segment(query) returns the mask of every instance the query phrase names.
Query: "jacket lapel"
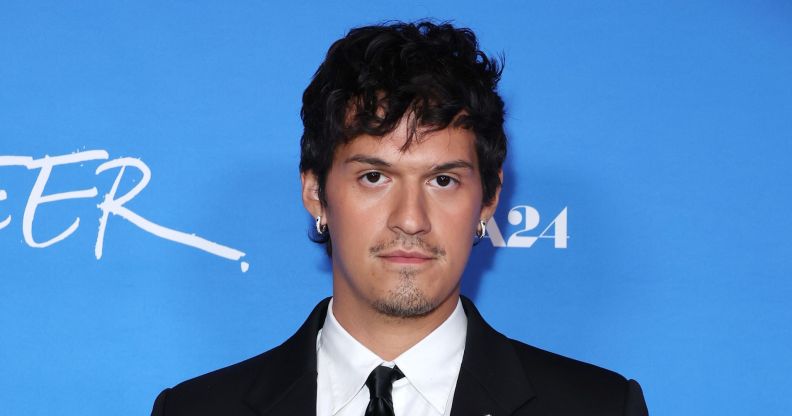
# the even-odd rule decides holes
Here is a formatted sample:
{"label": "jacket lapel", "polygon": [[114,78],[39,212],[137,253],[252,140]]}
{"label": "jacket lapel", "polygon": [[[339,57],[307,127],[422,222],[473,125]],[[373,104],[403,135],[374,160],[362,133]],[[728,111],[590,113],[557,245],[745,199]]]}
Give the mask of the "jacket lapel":
{"label": "jacket lapel", "polygon": [[510,415],[534,396],[533,389],[526,375],[521,362],[509,340],[489,326],[483,319],[471,301],[462,295],[462,302],[468,320],[466,345],[451,410],[451,416],[481,416],[488,415],[497,416]]}
{"label": "jacket lapel", "polygon": [[257,377],[246,396],[246,404],[260,416],[277,416],[310,415],[315,414],[317,386],[316,336],[324,321],[330,298],[326,298],[316,306],[306,321],[295,334],[280,346],[270,351]]}

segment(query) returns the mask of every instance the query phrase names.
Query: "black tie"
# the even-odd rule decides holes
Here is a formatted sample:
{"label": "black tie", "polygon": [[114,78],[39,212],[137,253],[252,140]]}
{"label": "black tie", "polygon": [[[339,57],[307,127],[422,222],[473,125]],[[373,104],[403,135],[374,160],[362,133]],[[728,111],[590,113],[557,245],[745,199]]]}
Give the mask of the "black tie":
{"label": "black tie", "polygon": [[384,366],[379,366],[370,373],[366,383],[370,393],[370,401],[366,409],[365,416],[395,416],[391,394],[393,382],[404,377],[404,374],[395,366],[391,368]]}

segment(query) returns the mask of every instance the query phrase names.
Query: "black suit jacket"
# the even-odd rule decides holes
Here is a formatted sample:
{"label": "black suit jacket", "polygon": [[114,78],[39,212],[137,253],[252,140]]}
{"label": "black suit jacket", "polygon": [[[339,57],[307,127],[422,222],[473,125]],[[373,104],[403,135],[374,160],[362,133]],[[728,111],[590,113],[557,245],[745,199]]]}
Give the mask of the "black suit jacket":
{"label": "black suit jacket", "polygon": [[[641,389],[637,382],[610,371],[535,348],[503,336],[487,324],[469,299],[461,297],[468,321],[466,345],[451,409],[451,416],[538,416],[543,415],[577,416],[641,416],[647,414]],[[306,321],[295,334],[280,346],[250,359],[187,381],[162,392],[155,401],[151,416],[278,416],[315,415],[317,383],[316,336],[324,321],[330,298],[318,304]]]}

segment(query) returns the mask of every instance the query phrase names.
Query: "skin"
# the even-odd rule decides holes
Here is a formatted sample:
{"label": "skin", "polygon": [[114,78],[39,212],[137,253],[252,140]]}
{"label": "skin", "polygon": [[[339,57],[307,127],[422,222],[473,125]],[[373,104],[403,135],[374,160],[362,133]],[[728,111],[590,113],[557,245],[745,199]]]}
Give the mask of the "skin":
{"label": "skin", "polygon": [[405,150],[401,149],[408,137],[404,121],[394,131],[382,137],[363,135],[336,149],[334,160],[326,181],[326,206],[322,205],[317,195],[318,181],[311,171],[302,174],[303,203],[313,217],[321,216],[333,242],[332,264],[333,272],[333,313],[340,324],[357,340],[385,360],[392,360],[424,338],[447,319],[456,307],[462,275],[473,244],[479,221],[489,219],[496,208],[499,190],[492,203],[484,206],[473,132],[454,127],[422,135]]}

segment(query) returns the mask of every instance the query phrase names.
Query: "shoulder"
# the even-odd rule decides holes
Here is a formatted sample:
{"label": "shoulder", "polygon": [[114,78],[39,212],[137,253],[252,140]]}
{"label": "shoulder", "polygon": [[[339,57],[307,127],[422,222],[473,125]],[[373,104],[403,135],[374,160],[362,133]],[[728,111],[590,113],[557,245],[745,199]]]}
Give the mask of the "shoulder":
{"label": "shoulder", "polygon": [[566,414],[613,414],[644,415],[646,411],[642,392],[638,383],[610,370],[534,347],[513,339],[509,340],[536,394],[536,406],[563,409]]}
{"label": "shoulder", "polygon": [[623,385],[627,380],[618,373],[600,367],[538,348],[513,339],[508,339],[528,374],[543,375],[542,379],[549,383],[560,383],[576,381],[580,383],[595,383],[606,387]]}
{"label": "shoulder", "polygon": [[152,415],[189,415],[222,414],[213,410],[220,409],[224,412],[229,411],[229,404],[242,404],[246,395],[268,361],[272,361],[272,356],[277,354],[277,348],[246,360],[182,382],[175,386],[164,390],[156,399]]}
{"label": "shoulder", "polygon": [[317,305],[303,324],[293,335],[282,344],[268,351],[238,363],[183,382],[172,388],[166,389],[157,397],[151,414],[155,416],[202,415],[249,415],[251,411],[267,405],[260,400],[275,399],[282,396],[300,380],[309,379],[316,374],[316,335],[325,318],[329,297]]}
{"label": "shoulder", "polygon": [[[637,383],[609,370],[537,348],[507,337],[494,329],[483,319],[473,303],[463,296],[462,302],[468,317],[468,329],[463,369],[488,391],[491,396],[505,408],[521,411],[514,415],[530,414],[541,415],[559,414],[592,416],[597,415],[644,416],[646,411],[642,393]],[[477,388],[469,387],[467,393],[475,392]],[[460,404],[471,400],[460,399]]]}
{"label": "shoulder", "polygon": [[229,392],[234,392],[238,393],[248,387],[253,380],[260,374],[260,370],[273,355],[277,354],[277,348],[240,362],[208,373],[185,381],[172,388],[172,390],[181,392],[190,395],[202,395]]}

